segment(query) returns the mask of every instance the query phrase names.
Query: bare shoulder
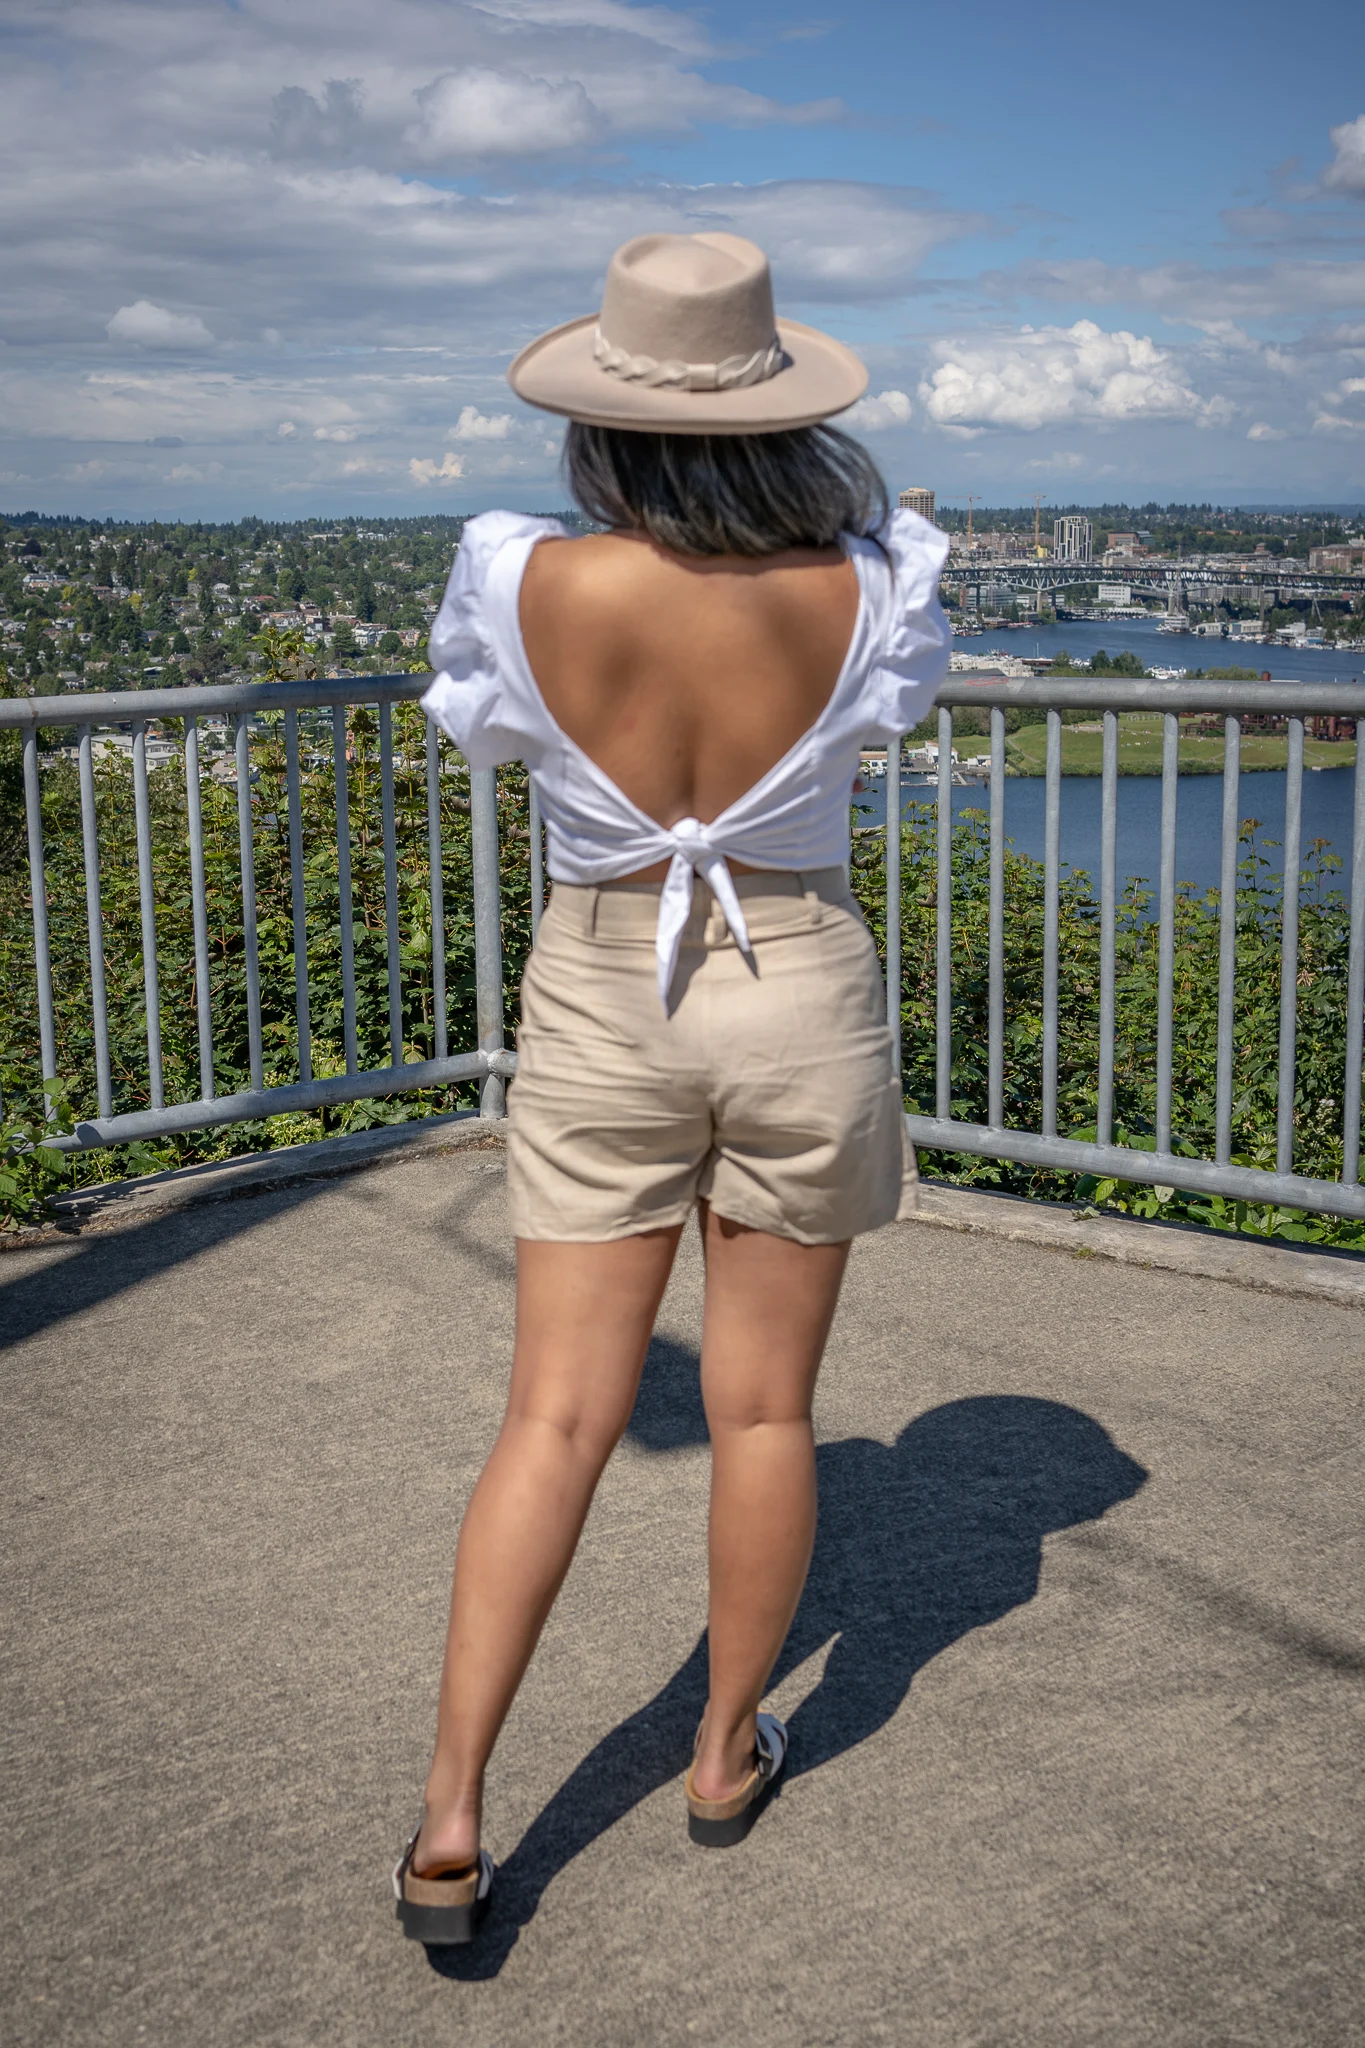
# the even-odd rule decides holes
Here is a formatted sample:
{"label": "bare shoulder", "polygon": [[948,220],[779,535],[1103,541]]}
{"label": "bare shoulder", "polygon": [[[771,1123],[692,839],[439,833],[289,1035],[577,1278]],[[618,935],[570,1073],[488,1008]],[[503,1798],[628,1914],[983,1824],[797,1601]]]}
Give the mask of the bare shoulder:
{"label": "bare shoulder", "polygon": [[841,548],[799,548],[760,558],[734,556],[686,557],[672,553],[643,536],[608,532],[574,539],[549,539],[538,544],[527,565],[523,593],[533,609],[567,600],[581,606],[612,605],[647,594],[661,596],[675,589],[696,599],[704,586],[729,586],[732,591],[747,590],[760,604],[765,596],[785,599],[797,591],[815,601],[821,589],[857,581],[851,563]]}
{"label": "bare shoulder", "polygon": [[636,588],[652,566],[653,551],[648,544],[623,535],[597,534],[577,538],[551,537],[539,542],[528,560],[523,585],[524,596],[535,605],[568,599],[588,603],[603,599],[612,601]]}

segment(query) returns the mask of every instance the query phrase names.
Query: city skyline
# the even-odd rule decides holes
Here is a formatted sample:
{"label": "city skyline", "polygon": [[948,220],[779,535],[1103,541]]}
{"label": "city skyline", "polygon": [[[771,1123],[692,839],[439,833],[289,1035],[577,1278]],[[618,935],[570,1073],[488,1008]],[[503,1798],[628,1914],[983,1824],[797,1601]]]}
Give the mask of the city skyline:
{"label": "city skyline", "polygon": [[872,0],[855,14],[776,15],[747,0],[718,16],[621,0],[391,0],[382,13],[358,0],[130,0],[116,12],[77,0],[59,10],[16,0],[0,29],[0,99],[12,148],[0,184],[0,508],[143,518],[396,514],[558,504],[558,426],[512,399],[501,372],[536,329],[591,309],[611,247],[644,228],[731,227],[771,251],[782,310],[833,329],[869,363],[870,393],[847,418],[898,490],[931,487],[940,503],[1200,502],[1350,504],[1365,501],[1365,141],[1358,11],[1334,0],[1299,11],[1294,47],[1334,61],[1266,66],[1263,40],[1282,24],[1264,0],[1179,12],[1162,0],[1144,12],[1145,62],[1125,21],[1062,3],[1039,25],[996,0],[974,9],[971,36],[929,7]]}

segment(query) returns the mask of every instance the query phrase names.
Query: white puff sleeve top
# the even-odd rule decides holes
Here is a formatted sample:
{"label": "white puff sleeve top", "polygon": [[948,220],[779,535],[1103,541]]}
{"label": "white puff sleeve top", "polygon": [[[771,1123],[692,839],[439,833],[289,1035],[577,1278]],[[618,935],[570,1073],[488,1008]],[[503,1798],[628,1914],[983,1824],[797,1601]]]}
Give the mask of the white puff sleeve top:
{"label": "white puff sleeve top", "polygon": [[429,642],[434,681],[421,702],[476,769],[520,759],[528,765],[546,823],[549,874],[556,880],[593,886],[668,859],[657,933],[658,986],[666,1004],[697,872],[711,886],[739,945],[749,951],[747,929],[726,861],[731,857],[758,869],[800,871],[847,863],[850,849],[850,792],[864,745],[895,740],[923,719],[948,668],[950,630],[936,593],[948,545],[946,535],[914,512],[893,512],[877,543],[847,535],[841,541],[857,572],[861,601],[845,660],[828,702],[811,727],[759,781],[708,824],[688,818],[666,828],[636,807],[552,719],[527,661],[519,622],[519,592],[525,565],[538,539],[567,532],[557,520],[492,511],[468,522]]}

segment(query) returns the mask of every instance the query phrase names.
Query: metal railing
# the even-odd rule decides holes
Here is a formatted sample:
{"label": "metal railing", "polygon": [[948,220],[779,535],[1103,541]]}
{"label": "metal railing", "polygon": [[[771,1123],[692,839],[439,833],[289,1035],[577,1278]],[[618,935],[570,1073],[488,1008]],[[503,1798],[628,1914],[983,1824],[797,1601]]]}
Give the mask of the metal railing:
{"label": "metal railing", "polygon": [[[1360,1183],[1362,993],[1365,988],[1365,773],[1357,754],[1354,783],[1346,1027],[1342,1101],[1343,1171],[1339,1182],[1294,1173],[1299,888],[1305,717],[1335,714],[1365,720],[1365,686],[1353,684],[1090,682],[1034,679],[990,684],[949,682],[938,694],[935,1115],[907,1114],[907,1128],[916,1145],[1058,1170],[1365,1218],[1365,1192]],[[1275,1171],[1233,1163],[1232,1144],[1241,713],[1288,718]],[[1215,1157],[1191,1158],[1174,1150],[1172,1129],[1179,713],[1222,713],[1224,721]],[[1114,1145],[1117,780],[1119,712],[1161,712],[1163,737],[1158,923],[1155,1150]],[[1099,1045],[1095,1143],[1058,1133],[1060,815],[1062,710],[1096,710],[1102,714]],[[1005,857],[1007,800],[1005,711],[1012,707],[1046,708],[1041,1128],[1032,1132],[1005,1126]],[[952,708],[990,710],[988,1044],[988,1109],[984,1125],[957,1120],[952,1115]],[[897,834],[887,835],[887,930],[899,936],[902,892]],[[900,815],[900,765],[893,747],[888,756],[887,818]],[[899,947],[893,964],[888,937],[888,1017],[899,1028]]]}
{"label": "metal railing", "polygon": [[[425,753],[435,1056],[418,1062],[403,1059],[392,706],[419,698],[431,678],[406,675],[193,688],[0,701],[0,729],[21,727],[41,1062],[45,1080],[58,1074],[38,757],[38,731],[73,727],[77,734],[88,948],[98,1114],[43,1142],[65,1152],[89,1149],[463,1081],[480,1080],[482,1113],[499,1116],[516,1056],[505,1048],[495,771],[470,773],[470,804],[478,1046],[453,1053],[448,1048],[439,784],[442,741],[432,721],[426,720]],[[93,750],[95,729],[130,725],[147,1044],[148,1109],[114,1114]],[[146,744],[147,724],[165,717],[183,721],[201,1094],[192,1101],[164,1102],[156,916]],[[250,1087],[228,1095],[216,1095],[198,722],[207,715],[233,720]],[[251,779],[251,720],[263,711],[283,713],[299,1082],[265,1086]],[[345,1072],[326,1078],[313,1074],[303,848],[299,713],[320,707],[331,711]],[[390,1064],[359,1070],[345,711],[358,704],[378,708]],[[539,867],[539,834],[533,834],[533,876]]]}
{"label": "metal railing", "polygon": [[[1294,1172],[1299,873],[1305,716],[1365,717],[1365,686],[1355,684],[1159,683],[1032,680],[982,684],[950,680],[939,692],[934,1116],[908,1114],[908,1133],[922,1147],[1365,1218],[1360,1172],[1362,997],[1365,986],[1365,771],[1355,769],[1343,1106],[1343,1169],[1339,1182]],[[479,1080],[483,1113],[498,1116],[517,1060],[505,1044],[497,786],[494,770],[469,774],[477,1046],[451,1053],[447,1041],[439,732],[426,720],[425,759],[434,1057],[416,1061],[403,1058],[392,706],[419,698],[430,678],[404,675],[0,701],[0,728],[22,729],[42,1075],[57,1075],[37,738],[40,728],[77,731],[86,918],[98,1114],[43,1142],[70,1152],[455,1082]],[[1232,1161],[1240,713],[1288,717],[1276,1156],[1274,1171]],[[1222,713],[1224,740],[1215,1146],[1213,1159],[1189,1158],[1172,1147],[1179,713]],[[1155,1151],[1114,1144],[1118,713],[1160,711],[1164,722],[1158,915]],[[1099,1046],[1094,1143],[1058,1133],[1061,713],[1072,708],[1102,713]],[[1025,1131],[1004,1124],[1007,791],[1004,712],[1013,706],[1047,711],[1040,1128]],[[990,709],[987,1122],[953,1118],[952,707]],[[95,729],[130,724],[146,1026],[148,1109],[113,1114],[93,754]],[[164,1102],[154,879],[146,752],[147,724],[162,717],[184,721],[183,760],[192,893],[200,1094],[189,1102]],[[198,723],[207,715],[233,719],[250,1088],[215,1095]],[[283,713],[299,1082],[264,1085],[251,776],[251,719],[261,712]],[[299,713],[331,710],[345,1073],[314,1076],[302,833]],[[346,710],[378,706],[390,1064],[361,1071],[358,1056],[347,784]],[[886,833],[887,1017],[899,1037],[901,1008],[902,846],[899,831]],[[540,819],[530,792],[530,887],[532,935],[545,902]],[[901,761],[894,746],[887,759],[886,820],[901,817]]]}

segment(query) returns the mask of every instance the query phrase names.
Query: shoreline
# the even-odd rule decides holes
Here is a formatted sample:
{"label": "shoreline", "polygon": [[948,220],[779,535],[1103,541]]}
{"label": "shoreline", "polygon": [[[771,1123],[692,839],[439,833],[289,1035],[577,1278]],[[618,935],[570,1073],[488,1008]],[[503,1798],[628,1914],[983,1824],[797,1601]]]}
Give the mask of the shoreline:
{"label": "shoreline", "polygon": [[[1224,773],[1222,764],[1196,762],[1179,765],[1177,778],[1220,776]],[[1163,772],[1160,766],[1130,766],[1119,764],[1117,769],[1118,779],[1147,779],[1160,780]],[[1079,767],[1063,767],[1060,779],[1101,780],[1103,768]],[[1005,779],[1046,780],[1046,769],[1022,768],[1007,763]],[[1239,781],[1255,775],[1283,775],[1286,771],[1285,766],[1242,767],[1239,771]],[[1337,768],[1351,768],[1354,763],[1344,762],[1330,767],[1305,766],[1304,774],[1331,773]],[[981,787],[989,789],[989,780],[987,776]]]}

